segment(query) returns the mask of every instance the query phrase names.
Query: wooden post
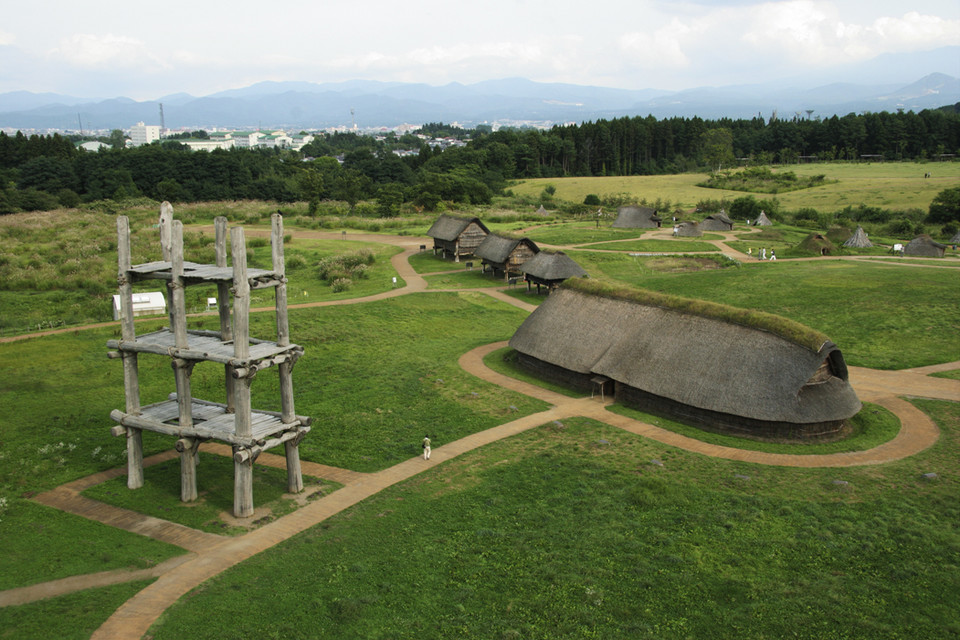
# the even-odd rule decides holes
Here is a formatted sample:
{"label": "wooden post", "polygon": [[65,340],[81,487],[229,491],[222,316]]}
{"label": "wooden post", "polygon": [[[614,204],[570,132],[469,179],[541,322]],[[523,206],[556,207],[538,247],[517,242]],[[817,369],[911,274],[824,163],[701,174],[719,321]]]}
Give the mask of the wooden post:
{"label": "wooden post", "polygon": [[171,261],[172,243],[171,232],[172,234],[173,206],[165,200],[161,205],[159,222],[159,226],[161,242],[162,261]]}
{"label": "wooden post", "polygon": [[[177,219],[172,225],[171,280],[170,286],[171,296],[171,323],[176,347],[184,349],[188,348],[184,286],[183,233],[182,223]],[[192,428],[192,396],[190,382],[193,364],[178,358],[171,361],[175,372],[180,427]]]}
{"label": "wooden post", "polygon": [[181,500],[184,502],[190,502],[196,500],[198,496],[196,467],[197,469],[199,440],[191,438],[182,438],[176,442],[176,450],[180,452],[181,470]]}
{"label": "wooden post", "polygon": [[[230,283],[222,281],[217,284],[218,308],[220,325],[221,341],[226,342],[232,341],[233,337],[230,314]],[[214,219],[215,227],[215,251],[216,267],[226,268],[227,264],[227,219],[221,215]],[[227,363],[225,367],[225,385],[227,413],[234,413],[234,384],[233,367]]]}
{"label": "wooden post", "polygon": [[238,518],[250,517],[254,512],[252,487],[253,467],[253,460],[251,458],[241,462],[235,462],[235,472],[234,505],[233,515]]}
{"label": "wooden post", "polygon": [[284,443],[286,460],[288,487],[288,493],[298,493],[303,491],[303,484],[301,467],[299,455],[299,447],[298,438]]}
{"label": "wooden post", "polygon": [[[121,331],[122,340],[131,342],[136,339],[132,305],[132,284],[129,279],[129,271],[131,267],[130,233],[128,217],[120,215],[117,220],[118,240],[118,282],[119,286]],[[144,482],[143,461],[142,432],[139,428],[128,427],[126,431],[128,489],[136,489],[142,487]],[[138,357],[136,352],[122,351],[125,395],[125,406],[127,414],[140,415],[140,401],[138,371]]]}

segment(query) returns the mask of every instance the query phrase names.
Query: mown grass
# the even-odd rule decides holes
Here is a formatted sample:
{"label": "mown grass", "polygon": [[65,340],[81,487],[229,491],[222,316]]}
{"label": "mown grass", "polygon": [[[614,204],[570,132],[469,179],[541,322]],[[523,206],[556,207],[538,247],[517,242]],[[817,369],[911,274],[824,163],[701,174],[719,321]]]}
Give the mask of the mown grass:
{"label": "mown grass", "polygon": [[[855,207],[861,204],[897,210],[916,208],[926,211],[932,200],[941,190],[955,186],[960,176],[960,162],[926,163],[890,163],[833,163],[792,165],[788,168],[801,178],[822,174],[837,182],[810,189],[777,194],[782,206],[792,210],[809,207],[822,211],[838,211],[849,205]],[[525,180],[509,188],[518,195],[536,197],[548,183],[556,187],[555,197],[570,202],[582,202],[588,194],[609,195],[630,194],[637,198],[669,200],[684,209],[693,209],[698,201],[723,198],[730,202],[744,195],[741,191],[712,189],[696,186],[705,175],[692,173],[661,176],[595,177],[547,178]],[[922,176],[930,171],[933,177],[926,179]]]}
{"label": "mown grass", "polygon": [[[150,467],[145,471],[144,486],[136,491],[128,490],[125,475],[84,490],[83,495],[102,502],[219,535],[240,535],[296,510],[300,505],[295,497],[286,493],[286,470],[255,464],[253,468],[253,494],[259,517],[245,521],[238,521],[231,517],[234,497],[234,466],[231,458],[201,452],[197,471],[199,496],[196,501],[185,503],[180,500],[181,483],[179,457]],[[304,499],[315,499],[342,487],[338,483],[304,475]]]}
{"label": "mown grass", "polygon": [[508,283],[502,275],[496,276],[489,272],[483,274],[479,259],[475,259],[473,269],[450,273],[426,275],[425,279],[430,289],[463,289],[507,287]]}
{"label": "mown grass", "polygon": [[56,638],[66,640],[86,640],[105,622],[110,615],[126,601],[154,581],[152,580],[139,580],[98,588],[90,589],[21,605],[0,608],[0,636],[6,640],[35,640],[39,638]]}
{"label": "mown grass", "polygon": [[152,567],[170,558],[186,553],[184,549],[23,499],[8,499],[9,506],[0,515],[0,537],[3,541],[4,550],[0,557],[0,590],[15,588],[90,572],[118,569],[144,569]]}
{"label": "mown grass", "polygon": [[719,248],[709,243],[696,240],[680,239],[671,240],[667,239],[645,239],[641,240],[598,243],[589,245],[590,250],[612,250],[637,252],[680,253],[703,252],[720,252]]}
{"label": "mown grass", "polygon": [[937,372],[928,374],[934,377],[945,378],[947,379],[960,380],[960,369],[957,369],[949,371]]}
{"label": "mown grass", "polygon": [[[477,450],[394,487],[206,582],[174,606],[149,630],[155,639],[190,637],[232,638],[311,633],[325,637],[412,638],[478,637],[569,638],[577,637],[698,638],[950,637],[960,633],[960,618],[953,604],[960,593],[960,532],[942,525],[960,518],[953,467],[960,425],[960,408],[951,402],[919,402],[937,421],[944,435],[932,448],[907,460],[881,465],[843,469],[780,468],[710,458],[679,450],[583,418],[563,420]],[[929,471],[940,475],[931,482],[920,477]]]}
{"label": "mown grass", "polygon": [[425,274],[449,271],[466,270],[465,263],[472,260],[477,265],[480,261],[475,261],[471,258],[460,262],[455,262],[449,259],[445,259],[432,253],[432,249],[409,256],[408,261],[411,267],[419,274]]}
{"label": "mown grass", "polygon": [[960,319],[955,312],[960,304],[960,289],[956,285],[953,270],[888,266],[861,261],[821,260],[810,262],[745,263],[738,268],[672,273],[646,268],[643,260],[621,255],[575,251],[570,254],[591,276],[690,298],[714,301],[745,309],[755,309],[786,317],[824,333],[839,346],[848,364],[885,369],[895,369],[929,365],[955,360],[960,348]]}
{"label": "mown grass", "polygon": [[664,417],[617,404],[607,407],[609,411],[635,419],[699,441],[733,448],[773,453],[803,455],[828,454],[868,450],[893,439],[900,430],[900,421],[892,412],[878,405],[865,403],[863,409],[855,416],[848,421],[851,429],[849,435],[840,440],[831,442],[787,443],[767,442],[731,435],[710,432]]}

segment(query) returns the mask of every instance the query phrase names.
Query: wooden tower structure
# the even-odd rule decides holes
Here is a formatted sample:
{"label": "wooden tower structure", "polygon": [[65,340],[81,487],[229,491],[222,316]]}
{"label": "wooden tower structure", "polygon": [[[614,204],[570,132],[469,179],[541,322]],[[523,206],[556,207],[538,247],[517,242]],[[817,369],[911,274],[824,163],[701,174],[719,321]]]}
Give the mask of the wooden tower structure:
{"label": "wooden tower structure", "polygon": [[[298,445],[310,429],[311,418],[295,415],[291,369],[304,350],[289,340],[286,281],[283,252],[283,227],[281,214],[272,214],[272,270],[247,268],[243,227],[229,228],[232,267],[227,266],[227,219],[215,218],[215,265],[184,262],[182,222],[173,220],[173,207],[164,201],[160,217],[162,261],[132,265],[129,221],[125,215],[117,218],[118,237],[121,340],[109,340],[110,357],[123,359],[126,410],[113,410],[110,417],[120,424],[112,429],[113,434],[127,436],[128,486],[132,490],[144,485],[142,429],[176,437],[181,463],[181,499],[186,502],[196,500],[198,447],[203,441],[216,440],[232,445],[235,470],[234,517],[247,517],[253,514],[252,465],[261,452],[281,444],[285,445],[288,491],[294,494],[303,490]],[[168,291],[170,327],[139,336],[135,332],[132,309],[132,284],[146,280],[165,280]],[[141,407],[137,359],[141,353],[170,358],[177,390],[164,401]],[[216,286],[220,331],[187,331],[184,287],[196,285]],[[249,337],[250,290],[275,288],[277,336],[273,342]],[[224,366],[225,403],[193,398],[190,378],[195,366],[208,361]],[[251,385],[259,371],[274,366],[278,369],[281,412],[256,411],[251,408]]]}

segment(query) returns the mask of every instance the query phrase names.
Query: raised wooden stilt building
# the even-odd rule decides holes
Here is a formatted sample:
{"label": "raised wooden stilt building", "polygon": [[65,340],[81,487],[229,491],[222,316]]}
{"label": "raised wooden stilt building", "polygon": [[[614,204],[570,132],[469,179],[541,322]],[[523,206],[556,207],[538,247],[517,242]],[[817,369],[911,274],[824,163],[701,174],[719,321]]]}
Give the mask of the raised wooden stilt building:
{"label": "raised wooden stilt building", "polygon": [[[247,517],[253,514],[252,465],[262,451],[283,444],[286,452],[288,492],[303,491],[298,445],[310,429],[311,418],[295,415],[291,369],[304,350],[289,340],[282,216],[272,215],[272,270],[248,269],[243,227],[230,228],[232,267],[227,266],[227,219],[215,218],[216,265],[184,262],[182,223],[173,219],[171,205],[162,204],[160,222],[162,261],[136,265],[131,264],[129,221],[124,215],[117,218],[118,235],[121,339],[108,341],[111,357],[123,359],[126,406],[124,411],[114,410],[110,417],[120,424],[112,429],[114,434],[127,436],[128,486],[132,490],[144,485],[142,429],[174,436],[181,459],[181,500],[191,501],[197,498],[197,450],[202,441],[218,440],[232,445],[235,468],[234,517]],[[164,280],[168,288],[170,327],[140,336],[136,336],[132,310],[132,284],[146,280]],[[142,353],[169,357],[174,371],[176,390],[167,400],[141,407],[137,358]],[[187,331],[184,287],[195,285],[217,286],[220,331]],[[275,288],[277,337],[272,341],[256,339],[249,336],[250,290]],[[191,392],[191,376],[195,366],[206,361],[224,365],[225,403],[194,399]],[[256,411],[251,408],[251,384],[259,371],[276,365],[280,380],[281,412]]]}

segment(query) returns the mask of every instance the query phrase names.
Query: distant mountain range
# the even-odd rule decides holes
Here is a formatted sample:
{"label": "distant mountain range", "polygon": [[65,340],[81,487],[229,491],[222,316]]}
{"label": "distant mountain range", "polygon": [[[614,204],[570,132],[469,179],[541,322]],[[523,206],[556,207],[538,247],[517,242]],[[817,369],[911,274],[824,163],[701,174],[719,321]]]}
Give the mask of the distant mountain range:
{"label": "distant mountain range", "polygon": [[799,81],[724,87],[704,87],[682,91],[628,90],[566,84],[540,83],[518,78],[489,81],[468,85],[453,83],[442,86],[394,82],[352,81],[338,83],[266,82],[200,97],[180,93],[141,103],[127,98],[95,99],[45,93],[16,92],[0,94],[0,127],[38,130],[125,129],[140,121],[160,125],[159,107],[162,103],[167,128],[257,128],[312,129],[340,126],[391,127],[405,123],[457,122],[469,127],[480,123],[523,124],[544,124],[587,121],[628,116],[731,118],[769,117],[775,110],[782,119],[812,111],[815,118],[867,111],[921,110],[960,103],[960,79],[940,72],[927,74],[908,84],[901,82],[837,83],[804,87]]}

